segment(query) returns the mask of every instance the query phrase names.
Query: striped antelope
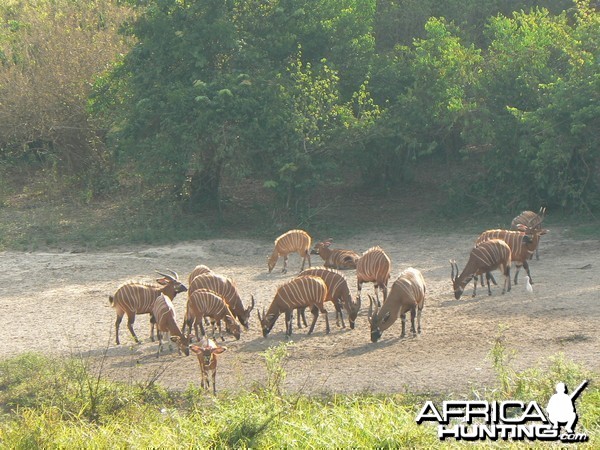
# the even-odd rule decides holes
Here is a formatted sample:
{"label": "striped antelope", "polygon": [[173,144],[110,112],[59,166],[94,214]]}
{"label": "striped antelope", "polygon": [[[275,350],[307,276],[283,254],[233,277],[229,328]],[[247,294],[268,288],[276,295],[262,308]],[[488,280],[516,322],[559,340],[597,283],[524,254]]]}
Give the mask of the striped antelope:
{"label": "striped antelope", "polygon": [[[532,211],[524,211],[513,219],[511,223],[511,230],[519,230],[518,226],[523,225],[528,228],[537,229],[542,229],[541,225],[546,215],[546,207],[541,207],[538,214]],[[538,253],[539,245],[535,250],[536,260],[539,260],[539,255]]]}
{"label": "striped antelope", "polygon": [[229,278],[218,274],[212,273],[206,273],[196,276],[190,284],[188,292],[188,300],[195,290],[202,289],[206,289],[214,292],[223,298],[231,310],[231,311],[245,329],[248,330],[250,314],[255,305],[254,296],[251,297],[251,304],[249,308],[245,308],[237,290],[235,283]]}
{"label": "striped antelope", "polygon": [[280,314],[285,313],[286,331],[286,335],[291,337],[292,331],[292,311],[299,308],[310,307],[313,315],[313,320],[307,334],[311,334],[314,328],[319,312],[323,313],[326,323],[326,334],[330,332],[328,317],[324,304],[327,298],[327,286],[323,280],[319,277],[309,276],[302,276],[292,279],[279,287],[271,304],[265,313],[264,308],[262,316],[257,310],[258,317],[262,328],[264,338],[267,337]]}
{"label": "striped antelope", "polygon": [[502,240],[498,239],[494,239],[485,242],[471,250],[469,259],[463,271],[459,274],[458,266],[455,260],[450,261],[452,270],[451,277],[453,284],[455,299],[459,299],[464,291],[465,286],[475,277],[473,296],[474,298],[476,294],[477,280],[478,275],[486,274],[488,290],[488,295],[491,295],[489,272],[498,269],[506,276],[502,294],[511,290],[510,270],[511,262],[511,254],[510,247]]}
{"label": "striped antelope", "polygon": [[176,322],[176,314],[171,299],[164,293],[157,297],[153,305],[152,314],[156,321],[159,344],[157,354],[157,358],[162,350],[162,333],[170,334],[170,340],[176,343],[178,347],[179,353],[183,352],[186,356],[189,356],[189,340],[181,331]]}
{"label": "striped antelope", "polygon": [[[177,273],[170,271],[173,275],[169,275],[158,272],[162,278],[156,280],[159,286],[154,286],[142,283],[127,283],[118,288],[114,296],[109,296],[109,301],[116,311],[116,320],[115,324],[116,344],[120,345],[119,332],[120,324],[124,315],[127,314],[128,320],[127,326],[136,343],[140,343],[133,328],[133,324],[135,320],[136,314],[151,314],[154,302],[162,292],[170,298],[174,298],[178,293],[185,292],[187,289],[178,279]],[[154,341],[154,320],[152,316],[151,321],[151,340]]]}
{"label": "striped antelope", "polygon": [[217,355],[226,351],[227,347],[217,345],[214,340],[204,337],[199,345],[191,345],[190,348],[197,356],[201,372],[201,388],[208,389],[210,385],[209,375],[210,373],[212,380],[213,392],[216,396],[216,385]]}
{"label": "striped antelope", "polygon": [[[497,230],[488,230],[482,233],[476,240],[475,245],[477,247],[483,242],[493,239],[500,239],[506,242],[511,250],[511,260],[516,264],[516,269],[514,279],[514,284],[518,284],[518,275],[521,265],[526,271],[527,275],[532,283],[528,261],[531,257],[539,244],[540,236],[546,234],[548,230],[539,228],[533,229],[520,225],[519,227],[521,231],[514,231],[495,229]],[[496,282],[491,275],[492,282]]]}
{"label": "striped antelope", "polygon": [[379,246],[375,246],[364,252],[357,262],[356,270],[358,286],[358,299],[361,295],[362,285],[365,282],[373,282],[374,286],[377,302],[379,305],[378,288],[383,291],[384,302],[387,296],[387,285],[390,277],[391,269],[391,263],[390,259],[384,251]]}
{"label": "striped antelope", "polygon": [[336,270],[324,267],[305,269],[299,276],[316,276],[321,278],[325,283],[328,291],[326,301],[330,301],[334,304],[336,311],[336,322],[339,327],[341,319],[341,327],[345,329],[345,325],[343,317],[342,306],[346,309],[348,316],[351,329],[354,329],[356,320],[360,307],[360,299],[355,302],[352,299],[347,281],[344,275]]}
{"label": "striped antelope", "polygon": [[268,272],[271,273],[277,262],[280,256],[284,258],[284,265],[281,273],[286,273],[288,256],[291,253],[297,252],[303,259],[300,271],[304,270],[304,266],[307,259],[309,268],[311,265],[310,256],[311,238],[304,230],[290,230],[277,238],[274,242],[274,249],[268,260]]}
{"label": "striped antelope", "polygon": [[219,333],[224,342],[221,327],[221,320],[225,321],[227,331],[234,335],[237,341],[240,339],[240,327],[227,304],[219,294],[206,289],[197,289],[189,296],[186,313],[186,322],[191,334],[192,324],[194,324],[196,337],[199,341],[198,324],[204,337],[205,333],[201,320],[209,316],[213,321],[213,337],[214,335],[214,323],[218,323]]}
{"label": "striped antelope", "polygon": [[417,328],[419,335],[421,332],[421,315],[424,304],[426,289],[426,285],[422,273],[418,270],[411,267],[402,272],[393,284],[388,295],[386,300],[381,308],[376,306],[375,311],[373,311],[373,299],[370,295],[369,321],[371,326],[371,341],[375,343],[378,341],[384,331],[388,328],[400,317],[402,322],[402,329],[401,338],[405,337],[406,313],[410,310],[411,318],[411,331],[414,337],[418,333],[415,329],[415,314],[417,318],[418,328]]}
{"label": "striped antelope", "polygon": [[330,246],[333,241],[331,238],[325,241],[317,243],[311,251],[311,254],[318,254],[324,261],[324,267],[342,270],[349,269],[356,269],[356,262],[360,256],[355,252],[350,250],[336,249],[331,249]]}
{"label": "striped antelope", "polygon": [[188,279],[188,285],[191,285],[194,278],[199,275],[207,273],[213,273],[211,269],[205,265],[197,265],[192,271],[189,276]]}

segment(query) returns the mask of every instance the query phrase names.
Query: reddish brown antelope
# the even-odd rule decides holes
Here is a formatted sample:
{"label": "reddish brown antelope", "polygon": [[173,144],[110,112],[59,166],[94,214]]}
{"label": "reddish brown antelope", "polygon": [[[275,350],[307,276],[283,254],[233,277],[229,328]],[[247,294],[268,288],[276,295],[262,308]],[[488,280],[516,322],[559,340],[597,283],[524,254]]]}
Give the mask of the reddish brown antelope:
{"label": "reddish brown antelope", "polygon": [[246,330],[248,330],[250,314],[255,304],[254,297],[251,295],[251,305],[247,308],[245,308],[238,292],[236,285],[230,278],[217,274],[211,272],[202,274],[195,277],[189,287],[188,294],[188,300],[194,292],[199,289],[206,289],[214,292],[220,296],[226,302],[234,316]]}
{"label": "reddish brown antelope", "polygon": [[334,240],[330,239],[317,243],[311,251],[311,254],[318,254],[324,261],[324,267],[342,270],[349,269],[356,269],[356,262],[360,256],[355,252],[350,250],[336,249],[331,249],[330,246]]}
{"label": "reddish brown antelope", "polygon": [[[483,242],[493,239],[500,239],[507,243],[511,251],[511,260],[516,264],[516,269],[514,279],[514,284],[518,284],[518,274],[521,267],[524,267],[531,283],[533,283],[529,268],[528,260],[531,258],[539,243],[540,237],[548,232],[548,230],[539,228],[537,229],[528,228],[521,224],[518,228],[522,231],[514,231],[495,229],[497,230],[488,230],[482,233],[476,240],[475,245],[477,247]],[[495,283],[493,277],[490,273],[491,280]],[[483,277],[481,281],[483,283]]]}
{"label": "reddish brown antelope", "polygon": [[[177,272],[169,271],[173,275],[169,275],[159,272],[157,273],[163,277],[156,280],[159,286],[154,286],[141,283],[127,283],[118,288],[114,296],[109,296],[109,300],[111,304],[115,309],[116,313],[115,332],[116,336],[116,344],[120,345],[119,334],[119,328],[123,317],[126,313],[128,319],[127,326],[136,343],[140,343],[133,328],[133,324],[135,320],[136,314],[151,314],[154,301],[162,292],[170,298],[174,298],[179,293],[184,292],[188,289],[178,280]],[[154,341],[154,320],[152,317],[151,322],[151,340]]]}
{"label": "reddish brown antelope", "polygon": [[217,360],[217,355],[226,351],[228,347],[219,346],[211,339],[204,337],[200,345],[191,345],[190,348],[196,355],[200,366],[201,376],[201,388],[208,389],[210,385],[209,376],[210,375],[212,379],[213,394],[216,394],[216,382]]}
{"label": "reddish brown antelope", "polygon": [[[316,276],[321,278],[327,286],[328,293],[326,301],[330,301],[334,304],[336,311],[336,324],[340,327],[340,320],[342,328],[346,328],[343,317],[342,307],[346,309],[351,329],[354,329],[357,316],[360,309],[360,302],[359,298],[355,303],[352,299],[347,281],[344,275],[336,270],[324,267],[305,269],[299,276]],[[299,315],[301,310],[298,310]]]}
{"label": "reddish brown antelope", "polygon": [[364,252],[357,262],[357,266],[356,270],[358,286],[358,299],[361,295],[362,285],[365,282],[373,282],[377,302],[379,305],[378,288],[383,291],[384,302],[387,296],[387,285],[390,277],[391,269],[391,260],[383,250],[378,246],[371,248]]}
{"label": "reddish brown antelope", "polygon": [[503,241],[498,239],[494,239],[482,243],[481,245],[471,250],[469,259],[463,271],[459,274],[459,269],[455,260],[451,260],[451,279],[453,283],[454,295],[457,300],[461,297],[465,287],[473,278],[475,278],[473,295],[475,298],[477,283],[477,276],[486,274],[488,291],[488,295],[491,295],[490,280],[489,272],[498,269],[504,274],[505,278],[504,288],[502,294],[511,290],[510,270],[511,262],[511,254],[510,247]]}
{"label": "reddish brown antelope", "polygon": [[411,267],[402,272],[393,284],[388,295],[386,300],[381,308],[376,306],[375,311],[373,311],[373,298],[369,296],[370,302],[369,313],[368,315],[371,328],[371,341],[375,343],[379,340],[383,332],[387,329],[400,317],[402,322],[402,327],[401,338],[405,338],[406,317],[406,313],[410,311],[411,317],[411,331],[414,337],[418,333],[415,329],[415,315],[417,318],[418,328],[417,328],[419,335],[421,332],[421,315],[424,304],[426,289],[425,281],[420,271]]}
{"label": "reddish brown antelope", "polygon": [[187,357],[189,354],[189,339],[183,335],[176,322],[176,316],[174,308],[170,298],[163,293],[157,297],[153,305],[152,314],[156,321],[159,344],[157,354],[157,358],[162,350],[162,334],[165,333],[170,336],[171,341],[175,342],[178,347],[179,353],[183,352]]}
{"label": "reddish brown antelope", "polygon": [[238,341],[240,338],[240,327],[227,304],[220,295],[212,291],[204,289],[196,289],[189,297],[187,305],[186,318],[187,325],[191,334],[192,324],[194,324],[196,338],[199,339],[198,326],[200,327],[202,335],[205,335],[202,319],[208,317],[212,319],[213,327],[213,338],[215,322],[218,324],[219,332],[222,340],[224,340],[221,328],[221,321],[224,320],[226,324],[226,330],[232,334]]}
{"label": "reddish brown antelope", "polygon": [[[523,225],[528,228],[535,229],[542,229],[542,223],[545,218],[546,214],[546,207],[541,207],[538,214],[532,211],[524,211],[513,219],[511,223],[511,230],[519,230],[519,225]],[[539,260],[539,253],[538,255],[539,244],[535,251],[536,260]]]}
{"label": "reddish brown antelope", "polygon": [[271,273],[277,262],[280,256],[284,258],[284,263],[282,273],[286,273],[288,256],[291,253],[297,252],[302,258],[302,265],[300,271],[304,270],[305,263],[308,259],[308,267],[311,266],[310,256],[311,238],[304,230],[290,230],[277,238],[274,242],[274,249],[268,260],[268,272]]}
{"label": "reddish brown antelope", "polygon": [[286,330],[286,335],[291,337],[292,331],[292,311],[299,308],[310,307],[313,315],[313,320],[307,334],[311,334],[314,328],[319,312],[323,313],[326,323],[326,333],[330,332],[329,322],[326,309],[323,307],[327,297],[327,286],[321,278],[312,276],[303,276],[292,279],[279,287],[271,304],[265,313],[264,308],[262,316],[257,310],[258,317],[262,328],[264,338],[269,334],[278,317],[283,313],[285,314]]}

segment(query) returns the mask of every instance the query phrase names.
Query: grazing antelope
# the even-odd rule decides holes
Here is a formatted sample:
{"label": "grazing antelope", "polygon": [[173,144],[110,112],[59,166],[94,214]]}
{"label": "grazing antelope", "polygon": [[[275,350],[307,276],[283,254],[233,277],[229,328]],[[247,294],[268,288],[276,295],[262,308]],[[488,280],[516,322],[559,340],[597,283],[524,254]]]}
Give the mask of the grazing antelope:
{"label": "grazing antelope", "polygon": [[186,313],[186,322],[191,334],[192,324],[194,324],[196,338],[199,339],[198,330],[198,325],[200,326],[202,335],[206,335],[201,320],[206,317],[210,317],[213,322],[213,337],[214,335],[214,323],[218,323],[219,332],[222,340],[224,341],[221,328],[221,320],[225,321],[227,331],[234,335],[237,341],[240,339],[240,327],[227,304],[220,295],[212,291],[204,289],[197,289],[189,296]]}
{"label": "grazing antelope", "polygon": [[206,273],[196,276],[190,284],[188,292],[188,300],[196,289],[206,289],[214,292],[223,298],[231,310],[231,311],[245,329],[248,330],[250,314],[255,304],[254,297],[251,295],[251,304],[249,308],[245,308],[237,290],[235,283],[229,278],[218,274],[212,273]]}
{"label": "grazing antelope", "polygon": [[178,345],[179,353],[183,352],[186,356],[189,356],[189,339],[183,335],[176,322],[176,314],[171,299],[164,293],[157,297],[153,305],[152,314],[156,321],[158,339],[159,343],[157,354],[157,358],[162,350],[162,333],[170,334],[170,339]]}
{"label": "grazing antelope", "polygon": [[191,345],[190,348],[196,355],[200,366],[201,376],[201,388],[208,389],[210,385],[209,374],[210,373],[212,380],[213,392],[216,396],[216,385],[217,355],[226,351],[228,347],[218,346],[214,340],[204,337],[200,346],[196,345]]}
{"label": "grazing antelope", "polygon": [[207,273],[213,273],[211,269],[205,265],[197,265],[192,271],[189,276],[188,279],[188,285],[191,285],[194,278],[199,275]]}
{"label": "grazing antelope", "polygon": [[[535,229],[541,229],[541,225],[546,215],[546,207],[541,207],[538,214],[532,211],[524,211],[513,219],[511,223],[511,230],[519,230],[519,225],[523,225],[528,228]],[[538,247],[536,247],[535,252],[536,260],[539,260]]]}
{"label": "grazing antelope", "polygon": [[[533,283],[530,272],[528,261],[531,257],[538,246],[540,237],[548,232],[548,230],[539,228],[534,229],[525,227],[523,224],[519,226],[520,231],[514,231],[495,229],[497,230],[488,230],[484,232],[476,239],[475,244],[476,247],[483,242],[493,239],[500,239],[507,243],[511,251],[511,260],[516,264],[516,269],[514,279],[514,284],[518,284],[518,274],[521,267],[524,267],[531,282]],[[494,277],[490,275],[491,279],[495,283]],[[483,286],[483,278],[481,281]]]}
{"label": "grazing antelope", "polygon": [[325,241],[317,243],[311,252],[311,254],[318,254],[324,261],[324,267],[342,270],[349,269],[356,269],[356,262],[360,256],[355,252],[350,250],[336,249],[330,249],[330,246],[333,241],[331,238]]}
{"label": "grazing antelope", "polygon": [[342,309],[342,305],[346,309],[351,329],[354,329],[357,316],[360,309],[360,299],[355,302],[352,299],[347,281],[344,275],[337,271],[329,268],[318,267],[304,270],[299,276],[316,276],[321,278],[325,283],[328,291],[326,301],[330,301],[334,304],[336,311],[336,322],[339,327],[340,319],[342,328],[345,328]]}
{"label": "grazing antelope", "polygon": [[304,230],[290,230],[277,238],[274,242],[274,249],[268,260],[268,272],[271,273],[281,255],[284,259],[284,265],[281,273],[286,273],[288,256],[291,253],[297,252],[303,259],[300,271],[304,270],[304,266],[307,259],[309,268],[311,265],[310,256],[311,238]]}
{"label": "grazing antelope", "polygon": [[362,285],[365,282],[373,282],[374,286],[377,302],[379,305],[378,288],[382,290],[384,302],[387,296],[387,285],[390,277],[391,269],[391,263],[390,259],[386,254],[379,246],[375,246],[364,252],[357,262],[356,270],[358,286],[358,299],[361,295]]}
{"label": "grazing antelope", "polygon": [[319,312],[323,313],[326,321],[326,333],[329,334],[330,330],[327,312],[324,306],[327,296],[327,286],[323,280],[319,277],[309,276],[303,276],[292,279],[279,287],[271,304],[265,313],[264,308],[262,316],[257,310],[258,317],[262,328],[264,338],[267,337],[280,314],[285,313],[286,331],[286,335],[291,337],[292,331],[292,311],[299,308],[310,307],[313,315],[313,320],[307,334],[311,334],[314,328]]}
{"label": "grazing antelope", "polygon": [[420,271],[411,267],[402,272],[393,284],[387,297],[381,308],[376,306],[375,311],[373,311],[373,298],[369,295],[370,303],[368,318],[371,326],[371,341],[375,343],[378,341],[384,331],[388,328],[400,317],[402,322],[402,329],[401,338],[405,337],[406,313],[410,310],[411,318],[411,331],[414,337],[418,333],[415,329],[415,315],[417,318],[418,328],[417,328],[419,335],[421,332],[421,315],[424,304],[426,289],[425,281]]}
{"label": "grazing antelope", "polygon": [[[110,304],[115,308],[117,316],[115,324],[116,344],[120,345],[119,334],[119,328],[124,314],[127,314],[128,321],[127,326],[136,343],[140,343],[133,328],[133,324],[135,320],[136,314],[151,314],[154,302],[159,295],[164,294],[173,299],[178,293],[185,292],[187,289],[178,279],[177,273],[169,270],[173,275],[169,275],[158,272],[162,278],[155,280],[160,286],[154,286],[141,283],[127,283],[118,288],[114,296],[109,296]],[[151,321],[151,340],[154,341],[154,319],[152,316]]]}
{"label": "grazing antelope", "polygon": [[486,274],[488,291],[488,295],[491,295],[489,272],[498,269],[506,276],[502,294],[511,290],[510,270],[511,262],[511,254],[510,247],[502,240],[498,239],[494,239],[485,242],[471,250],[469,259],[464,269],[460,275],[457,263],[454,260],[450,261],[452,270],[451,277],[453,284],[455,299],[459,299],[464,291],[465,286],[475,277],[473,296],[474,298],[476,294],[477,280],[478,275]]}

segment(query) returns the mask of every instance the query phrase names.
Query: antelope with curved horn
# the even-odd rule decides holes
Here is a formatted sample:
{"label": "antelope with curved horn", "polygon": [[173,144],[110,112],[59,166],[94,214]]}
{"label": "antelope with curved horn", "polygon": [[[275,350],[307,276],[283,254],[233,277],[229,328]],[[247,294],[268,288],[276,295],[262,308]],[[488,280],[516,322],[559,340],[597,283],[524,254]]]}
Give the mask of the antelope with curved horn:
{"label": "antelope with curved horn", "polygon": [[221,340],[224,340],[221,328],[221,320],[224,320],[226,324],[226,330],[234,336],[238,341],[240,338],[240,327],[227,304],[220,295],[212,291],[205,289],[197,289],[189,296],[186,313],[186,322],[191,334],[192,324],[194,324],[196,338],[199,339],[198,326],[200,327],[202,336],[206,335],[201,320],[209,316],[212,320],[213,326],[213,338],[215,322],[217,323]]}
{"label": "antelope with curved horn", "polygon": [[[370,304],[368,316],[371,329],[371,341],[375,343],[378,341],[384,331],[388,328],[400,317],[402,322],[402,327],[401,338],[405,338],[406,318],[406,313],[410,311],[411,317],[411,331],[414,336],[421,333],[421,315],[424,305],[426,286],[422,273],[418,270],[411,267],[402,272],[392,286],[385,302],[381,307],[376,306],[375,311],[373,311],[373,297],[369,296]],[[416,315],[418,326],[417,331],[415,328],[415,317]]]}
{"label": "antelope with curved horn", "polygon": [[472,279],[475,279],[474,285],[473,298],[476,294],[477,280],[478,275],[486,274],[488,290],[488,295],[491,295],[490,280],[490,276],[489,272],[498,269],[504,274],[505,278],[504,288],[502,294],[511,290],[510,270],[511,262],[511,254],[510,247],[503,241],[499,239],[495,239],[484,242],[471,250],[469,259],[463,271],[459,274],[458,266],[455,260],[451,260],[451,279],[453,284],[454,294],[457,300],[461,297],[465,287]]}
{"label": "antelope with curved horn", "polygon": [[119,334],[119,329],[123,316],[127,314],[128,321],[127,326],[136,343],[140,343],[133,328],[134,321],[137,314],[151,314],[151,331],[150,338],[154,342],[154,327],[155,321],[152,315],[152,308],[157,297],[163,293],[171,299],[175,297],[178,293],[184,292],[188,289],[180,282],[176,272],[167,269],[172,275],[165,274],[158,271],[157,272],[162,278],[155,280],[160,286],[155,286],[147,284],[130,282],[119,287],[114,296],[109,296],[109,300],[111,304],[115,309],[117,315],[115,324],[116,344],[120,345]]}
{"label": "antelope with curved horn", "polygon": [[362,256],[358,259],[356,271],[358,287],[358,292],[357,297],[360,299],[363,282],[373,282],[377,303],[379,304],[378,288],[383,291],[383,301],[387,296],[387,285],[390,277],[391,269],[391,260],[383,250],[379,246],[375,246],[364,252]]}

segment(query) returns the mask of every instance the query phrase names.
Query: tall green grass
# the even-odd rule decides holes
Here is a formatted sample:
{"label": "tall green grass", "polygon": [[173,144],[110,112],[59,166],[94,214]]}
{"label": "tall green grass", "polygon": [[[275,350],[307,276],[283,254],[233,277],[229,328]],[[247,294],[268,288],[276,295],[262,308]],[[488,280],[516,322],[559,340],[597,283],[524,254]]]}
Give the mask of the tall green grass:
{"label": "tall green grass", "polygon": [[[415,418],[426,400],[437,400],[423,395],[335,395],[316,397],[281,392],[281,387],[286,375],[282,367],[288,348],[280,345],[263,353],[268,375],[265,384],[241,393],[220,392],[216,398],[193,385],[183,392],[166,391],[156,384],[126,384],[107,381],[98,367],[94,369],[84,359],[74,358],[57,361],[38,354],[26,354],[0,362],[0,447],[14,449],[53,448],[176,448],[426,448],[460,448],[472,445],[453,441],[443,442],[438,441],[435,427],[415,424]],[[572,387],[584,378],[593,380],[578,400],[579,428],[590,436],[590,441],[578,448],[597,448],[600,437],[600,390],[597,384],[599,377],[559,355],[551,359],[547,370],[537,367],[518,372],[510,366],[509,353],[499,336],[490,352],[490,358],[498,376],[498,383],[482,392],[473,392],[471,396],[491,400],[513,399],[536,400],[542,405],[552,393],[555,381],[564,381]],[[548,444],[532,443],[486,442],[478,445],[487,448],[544,447]],[[438,393],[440,399],[452,399],[450,394]]]}

